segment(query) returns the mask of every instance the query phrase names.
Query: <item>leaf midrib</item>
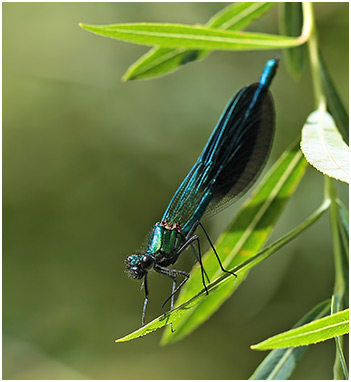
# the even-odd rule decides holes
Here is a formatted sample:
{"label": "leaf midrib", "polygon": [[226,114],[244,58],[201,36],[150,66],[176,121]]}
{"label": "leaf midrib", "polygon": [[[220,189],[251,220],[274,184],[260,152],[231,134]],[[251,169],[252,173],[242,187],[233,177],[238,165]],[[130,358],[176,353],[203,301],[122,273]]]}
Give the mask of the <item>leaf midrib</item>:
{"label": "leaf midrib", "polygon": [[267,377],[267,380],[271,380],[272,379],[277,375],[281,368],[281,365],[285,363],[286,359],[288,359],[291,354],[294,350],[294,348],[291,348],[287,350],[284,355],[276,365],[272,371]]}
{"label": "leaf midrib", "polygon": [[290,336],[282,338],[276,340],[271,342],[271,344],[278,343],[284,340],[285,341],[293,340],[300,337],[304,337],[314,335],[312,334],[317,333],[331,329],[334,327],[336,327],[347,324],[350,321],[348,320],[343,320],[345,321],[338,322],[334,324],[332,324],[315,329],[312,329],[306,332],[304,332],[297,334],[293,334]]}
{"label": "leaf midrib", "polygon": [[[102,30],[106,32],[130,34],[134,35],[143,36],[159,37],[163,38],[174,39],[190,40],[207,41],[230,44],[242,44],[251,46],[252,45],[267,45],[267,40],[277,46],[281,44],[284,46],[289,45],[295,46],[297,38],[291,38],[288,36],[265,35],[268,40],[260,39],[255,39],[251,37],[249,32],[245,33],[246,38],[236,38],[234,37],[206,35],[206,36],[194,34],[185,34],[164,32],[148,31],[145,30],[139,31],[135,29],[124,29],[119,25],[118,28],[108,27],[101,28],[93,27],[93,29]],[[236,33],[222,30],[217,30],[213,28],[213,32],[230,33]],[[268,39],[273,36],[276,39],[270,40]],[[198,29],[201,30],[200,26]]]}

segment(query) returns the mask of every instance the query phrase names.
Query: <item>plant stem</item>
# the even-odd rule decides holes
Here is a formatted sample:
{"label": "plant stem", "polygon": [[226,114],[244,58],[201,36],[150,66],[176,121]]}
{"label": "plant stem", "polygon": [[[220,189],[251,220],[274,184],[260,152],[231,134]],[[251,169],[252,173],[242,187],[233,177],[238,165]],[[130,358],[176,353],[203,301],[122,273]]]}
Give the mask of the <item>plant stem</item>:
{"label": "plant stem", "polygon": [[[343,271],[341,241],[341,236],[339,230],[339,219],[340,221],[339,211],[337,203],[337,196],[334,181],[330,178],[325,176],[325,188],[330,200],[330,222],[333,242],[333,246],[335,270],[335,277],[332,306],[332,314],[337,312],[343,309],[343,301],[345,290],[345,283]],[[342,343],[343,345],[342,337],[336,337],[336,357],[333,370],[334,374],[334,379],[348,379],[348,373],[342,349]]]}
{"label": "plant stem", "polygon": [[[332,308],[331,313],[335,313],[342,309],[342,302],[345,290],[345,284],[342,265],[342,258],[339,225],[340,218],[337,203],[337,195],[333,180],[325,175],[325,200],[330,200],[330,220],[333,243],[335,270],[335,278]],[[308,50],[310,59],[314,93],[315,103],[316,109],[323,113],[327,111],[326,97],[323,91],[323,84],[321,62],[319,55],[317,35],[313,11],[313,5],[309,2],[303,2],[303,8],[304,16],[310,20],[311,26],[311,33],[308,42]],[[334,379],[348,379],[348,374],[344,357],[342,350],[342,337],[336,337],[336,356],[333,369]]]}
{"label": "plant stem", "polygon": [[312,3],[308,2],[303,2],[303,11],[306,15],[305,17],[309,19],[311,24],[311,30],[310,37],[308,41],[308,50],[311,64],[311,68],[313,84],[315,102],[316,108],[322,111],[326,111],[326,98],[323,92],[323,86],[318,49],[317,33],[316,30]]}
{"label": "plant stem", "polygon": [[[250,269],[251,268],[262,260],[267,258],[276,252],[283,247],[300,234],[310,226],[316,222],[330,206],[330,199],[325,199],[320,207],[312,214],[299,225],[285,235],[268,246],[259,252],[254,256],[231,269],[232,272],[239,273],[244,270]],[[228,274],[225,274],[210,284],[211,285],[228,278]]]}
{"label": "plant stem", "polygon": [[[341,246],[339,230],[339,211],[336,199],[337,199],[336,191],[334,183],[332,179],[328,177],[325,177],[326,189],[331,201],[330,208],[330,218],[331,228],[333,239],[334,258],[335,264],[335,275],[334,294],[338,295],[340,299],[342,299],[345,291],[345,285],[342,268],[342,261]],[[338,305],[342,304],[341,300],[339,300]],[[342,306],[338,309],[338,310],[342,309]]]}

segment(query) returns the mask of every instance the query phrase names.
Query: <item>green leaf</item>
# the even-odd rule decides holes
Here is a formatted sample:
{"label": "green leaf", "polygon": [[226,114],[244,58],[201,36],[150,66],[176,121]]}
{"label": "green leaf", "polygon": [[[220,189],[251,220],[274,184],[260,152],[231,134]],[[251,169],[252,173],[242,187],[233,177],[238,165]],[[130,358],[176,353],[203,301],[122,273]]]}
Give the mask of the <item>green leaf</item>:
{"label": "green leaf", "polygon": [[[335,314],[343,309],[343,302],[346,286],[348,282],[345,277],[343,258],[345,256],[343,248],[345,244],[342,237],[343,229],[340,216],[340,206],[337,201],[337,195],[336,188],[332,179],[325,177],[325,192],[328,196],[331,202],[330,209],[330,224],[333,242],[334,262],[335,277],[334,286],[334,291],[331,304],[331,313]],[[336,348],[336,354],[333,369],[333,377],[338,380],[344,378],[348,379],[348,372],[342,348],[343,339],[339,336],[335,336]]]}
{"label": "green leaf", "polygon": [[343,277],[345,284],[345,298],[344,300],[348,307],[349,295],[349,215],[348,210],[340,200],[337,200],[338,210],[339,210],[338,223],[339,229],[338,229],[340,237],[339,240],[341,244],[341,255],[342,265]]}
{"label": "green leaf", "polygon": [[[326,200],[321,207],[300,225],[278,240],[273,243],[263,250],[248,259],[232,269],[231,271],[236,273],[238,277],[235,279],[241,281],[249,269],[255,266],[276,252],[296,237],[308,227],[318,220],[329,207],[329,200]],[[128,335],[115,341],[117,342],[125,342],[145,335],[169,324],[170,323],[174,324],[181,320],[182,316],[208,298],[203,288],[201,291],[184,303],[178,306],[171,311],[157,318],[143,327]],[[221,274],[216,280],[208,285],[208,290],[211,296],[219,288],[223,285],[228,283],[233,284],[232,275],[227,273]]]}
{"label": "green leaf", "polygon": [[328,176],[344,182],[349,182],[349,149],[343,140],[334,123],[333,119],[329,113],[319,110],[317,110],[310,114],[302,130],[301,148],[308,162],[319,171]]}
{"label": "green leaf", "polygon": [[320,342],[342,335],[349,333],[349,310],[347,309],[324,318],[319,319],[307,324],[272,337],[258,344],[250,346],[252,350],[267,350],[279,348],[283,348],[301,346],[313,344]]}
{"label": "green leaf", "polygon": [[[154,47],[128,68],[122,79],[124,81],[138,79],[144,79],[159,76],[173,71],[185,64],[193,61],[202,59],[212,52],[209,51],[191,50],[180,48],[176,49],[159,47]],[[245,3],[232,4],[226,7],[215,15],[208,21],[207,26],[221,29],[240,30],[247,26],[255,19],[261,16],[272,7],[275,3],[266,3],[249,2]]]}
{"label": "green leaf", "polygon": [[[342,227],[342,231],[344,232],[347,237],[347,241],[348,240],[349,232],[349,212],[348,210],[343,203],[339,200],[337,200],[338,207],[339,209],[340,223]],[[348,244],[346,247],[348,248]]]}
{"label": "green leaf", "polygon": [[[300,36],[303,26],[303,15],[302,4],[299,2],[284,2],[280,4],[280,14],[279,23],[280,31],[283,35],[294,36]],[[305,44],[295,48],[287,49],[283,51],[283,55],[288,72],[296,79],[300,78],[306,63],[307,53]]]}
{"label": "green leaf", "polygon": [[163,75],[170,72],[173,72],[181,66],[187,63],[204,58],[210,52],[198,50],[189,50],[181,48],[176,49],[159,47],[156,46],[150,49],[146,54],[142,56],[130,66],[122,78],[123,81],[133,80],[138,79],[138,80],[143,79],[151,78]]}
{"label": "green leaf", "polygon": [[322,77],[323,84],[327,98],[328,107],[336,122],[336,124],[341,132],[345,140],[348,141],[349,137],[349,120],[348,115],[343,105],[332,81],[328,71],[325,65],[322,55],[320,53],[320,60],[319,64],[320,68],[320,73]]}
{"label": "green leaf", "polygon": [[[304,345],[303,347],[282,349],[276,349],[270,352],[258,367],[249,379],[252,380],[285,380],[289,378],[296,366],[298,361],[303,355],[308,348]],[[309,322],[313,321],[326,315],[326,314],[330,314],[330,299],[319,304],[310,311],[294,325],[294,328],[299,327]]]}
{"label": "green leaf", "polygon": [[[306,163],[297,145],[286,151],[261,181],[252,195],[241,208],[234,221],[219,238],[215,245],[217,251],[222,259],[223,266],[227,269],[232,268],[254,256],[262,247],[272,231],[287,202],[299,183],[305,171]],[[185,312],[179,321],[173,325],[176,330],[173,334],[166,330],[162,339],[163,344],[177,341],[190,333],[207,320],[234,291],[247,276],[247,272],[243,272],[237,279],[235,286],[233,282],[224,283],[193,309]],[[192,271],[190,278],[181,290],[177,303],[183,303],[199,292],[202,287],[200,267],[196,265]],[[203,264],[206,271],[211,280],[216,279],[222,273],[213,252],[209,250],[203,257]]]}
{"label": "green leaf", "polygon": [[190,26],[179,24],[137,23],[136,23],[134,24],[121,24],[101,26],[88,25],[80,24],[81,27],[93,33],[103,36],[144,45],[158,45],[168,48],[182,48],[212,50],[242,50],[287,48],[297,46],[305,42],[304,39],[287,36],[222,30],[201,26]]}
{"label": "green leaf", "polygon": [[[349,375],[347,366],[344,354],[342,348],[343,338],[338,336],[336,337],[335,337],[337,353],[337,358],[339,362],[334,364],[334,379],[343,379],[349,380]],[[340,372],[339,371],[339,364],[341,367],[342,373]]]}
{"label": "green leaf", "polygon": [[337,201],[339,209],[339,231],[341,247],[341,257],[342,263],[343,277],[345,284],[345,296],[344,300],[347,307],[348,306],[349,298],[349,216],[348,211],[345,206],[340,202],[342,201]]}
{"label": "green leaf", "polygon": [[[329,177],[325,177],[325,192],[331,201],[330,212],[330,224],[333,242],[334,262],[335,277],[334,288],[335,303],[338,309],[339,310],[343,309],[343,301],[345,293],[348,289],[348,223],[346,223],[344,228],[341,215],[344,218],[348,217],[348,213],[345,214],[345,208],[337,198],[336,188],[333,180]],[[348,299],[346,299],[346,304],[348,304]]]}
{"label": "green leaf", "polygon": [[216,14],[210,19],[206,25],[209,27],[224,29],[229,30],[241,30],[243,29],[252,23],[252,21],[260,17],[270,9],[275,3],[273,2],[245,2],[239,3],[232,4],[226,7]]}
{"label": "green leaf", "polygon": [[[347,380],[349,379],[348,372],[345,359],[342,348],[342,337],[336,335],[335,339],[336,345],[336,358],[334,364],[333,370],[334,374],[334,379],[341,380],[344,376]],[[331,302],[331,314],[335,314],[341,310],[342,302],[340,296],[337,294],[333,294]]]}
{"label": "green leaf", "polygon": [[[340,205],[337,201],[337,194],[334,182],[329,178],[325,179],[326,190],[331,201],[330,212],[330,223],[333,241],[334,261],[335,276],[334,287],[334,293],[332,297],[331,310],[332,314],[339,312],[343,309],[343,302],[345,294],[346,286],[348,286],[348,268],[345,273],[345,266],[344,261],[345,253],[345,244],[343,236],[344,232],[344,228],[341,222],[340,209]],[[343,347],[343,338],[339,336],[335,337],[336,347],[336,355],[333,368],[334,379],[341,379],[345,378],[348,379],[348,372],[342,347]]]}

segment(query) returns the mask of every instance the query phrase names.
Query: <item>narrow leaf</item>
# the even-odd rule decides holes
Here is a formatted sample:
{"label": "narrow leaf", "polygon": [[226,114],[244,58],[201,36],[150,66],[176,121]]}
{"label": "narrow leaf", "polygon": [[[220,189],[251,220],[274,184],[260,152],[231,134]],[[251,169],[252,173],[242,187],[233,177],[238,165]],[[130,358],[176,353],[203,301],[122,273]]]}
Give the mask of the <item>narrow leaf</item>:
{"label": "narrow leaf", "polygon": [[[227,269],[233,268],[255,255],[265,243],[291,195],[293,194],[303,175],[306,167],[306,162],[297,145],[286,151],[262,180],[250,198],[241,208],[234,221],[219,238],[215,246],[222,260],[223,266]],[[233,282],[225,283],[213,293],[208,294],[207,299],[190,311],[185,312],[178,324],[173,325],[176,329],[174,333],[165,330],[162,340],[163,344],[179,340],[194,330],[210,317],[234,291],[247,276],[247,272],[238,277],[235,286]],[[196,265],[192,271],[190,279],[181,290],[177,303],[181,304],[188,300],[202,288],[200,267]],[[204,268],[212,281],[222,274],[217,261],[210,249],[203,257]]]}
{"label": "narrow leaf", "polygon": [[[143,79],[155,77],[171,72],[177,69],[181,66],[187,63],[204,58],[212,52],[201,50],[191,50],[180,48],[176,49],[159,47],[154,47],[129,67],[122,79],[124,81],[138,79]],[[266,3],[249,2],[243,3],[232,4],[224,8],[210,19],[206,25],[214,28],[236,30],[240,30],[249,25],[255,19],[259,18],[272,7],[275,3]]]}
{"label": "narrow leaf", "polygon": [[349,183],[349,149],[343,140],[334,123],[333,119],[329,113],[318,110],[310,114],[302,130],[301,148],[308,162],[319,171],[328,176]]}
{"label": "narrow leaf", "polygon": [[173,49],[171,48],[165,48],[156,46],[150,49],[146,54],[142,56],[130,66],[122,78],[123,81],[152,78],[163,75],[170,72],[173,72],[181,66],[196,60],[200,60],[209,54],[209,51],[199,50],[190,50],[182,48]]}
{"label": "narrow leaf", "polygon": [[336,122],[336,124],[341,132],[345,140],[348,141],[349,137],[349,120],[348,115],[344,107],[332,81],[323,59],[322,55],[320,53],[320,62],[319,62],[322,78],[323,84],[327,98],[328,107]]}
{"label": "narrow leaf", "polygon": [[343,277],[345,284],[345,296],[344,300],[348,307],[349,295],[349,215],[348,210],[340,200],[337,200],[337,202],[339,213],[339,219],[338,221],[339,229],[338,229],[340,237],[339,239],[341,244],[341,255],[342,265]]}
{"label": "narrow leaf", "polygon": [[[334,314],[340,311],[344,308],[343,303],[346,287],[348,282],[345,278],[345,274],[343,261],[344,253],[344,245],[342,235],[343,229],[340,217],[340,206],[337,202],[337,194],[333,179],[329,178],[325,178],[326,191],[327,191],[331,201],[330,212],[330,223],[333,241],[334,263],[335,276],[334,287],[334,292],[332,298],[331,309],[331,313]],[[335,337],[336,347],[336,355],[333,368],[334,379],[343,379],[345,376],[348,380],[348,372],[342,348],[343,340],[341,336]]]}
{"label": "narrow leaf", "polygon": [[179,24],[135,23],[137,24],[121,24],[101,26],[79,24],[82,28],[99,35],[112,38],[144,45],[158,45],[168,48],[182,48],[212,50],[242,50],[265,49],[275,49],[292,47],[300,45],[305,42],[302,38],[297,38],[286,36],[245,32],[229,31],[200,26],[190,26]]}
{"label": "narrow leaf", "polygon": [[258,344],[250,346],[252,350],[265,350],[301,346],[313,344],[320,342],[342,335],[349,333],[349,310],[347,309],[324,318],[322,318],[302,326],[277,335],[266,340]]}
{"label": "narrow leaf", "polygon": [[[303,347],[282,349],[276,349],[270,352],[260,365],[258,367],[249,379],[254,380],[285,380],[289,378],[296,366],[298,361],[303,355],[308,348],[304,345]],[[310,311],[294,325],[294,328],[299,327],[309,322],[313,321],[326,315],[326,314],[330,314],[330,299],[319,304]]]}
{"label": "narrow leaf", "polygon": [[343,230],[348,238],[349,234],[349,212],[345,205],[339,200],[337,200],[337,203],[339,208],[340,222],[342,226]]}
{"label": "narrow leaf", "polygon": [[[338,380],[343,379],[343,377],[347,380],[349,379],[348,375],[348,371],[343,351],[342,346],[343,338],[339,336],[335,336],[336,348],[336,356],[333,369],[334,379]],[[333,294],[331,302],[331,314],[334,314],[340,311],[342,306],[342,300],[338,294]]]}
{"label": "narrow leaf", "polygon": [[342,373],[337,372],[336,374],[335,370],[337,368],[335,364],[334,367],[334,373],[335,377],[337,376],[337,378],[333,379],[344,379],[342,378],[343,376],[345,380],[349,380],[349,374],[344,354],[342,348],[342,337],[336,336],[338,337],[335,337],[337,353],[337,356],[341,365]]}
{"label": "narrow leaf", "polygon": [[[240,282],[247,271],[269,257],[296,237],[308,227],[318,220],[329,207],[329,201],[327,200],[320,208],[301,224],[290,232],[261,251],[232,269],[238,276],[236,280]],[[115,341],[116,342],[125,342],[145,335],[169,324],[170,323],[175,324],[181,319],[183,315],[188,313],[192,309],[208,298],[203,288],[201,291],[184,303],[163,315],[157,318],[148,324],[132,333]],[[224,284],[233,283],[231,274],[225,273],[208,285],[208,291],[213,294],[214,292]]]}
{"label": "narrow leaf", "polygon": [[[280,6],[280,14],[279,23],[280,31],[283,35],[294,36],[299,36],[301,33],[303,25],[303,15],[302,4],[299,2],[283,2],[279,4]],[[296,79],[300,78],[306,63],[307,53],[306,49],[306,45],[302,45],[295,48],[287,49],[283,51],[283,55],[286,65],[288,72]]]}
{"label": "narrow leaf", "polygon": [[206,25],[209,27],[224,29],[229,30],[241,30],[245,28],[252,23],[252,21],[260,17],[270,9],[274,4],[274,2],[244,2],[240,3],[235,3],[230,5],[226,7],[216,14],[210,19]]}

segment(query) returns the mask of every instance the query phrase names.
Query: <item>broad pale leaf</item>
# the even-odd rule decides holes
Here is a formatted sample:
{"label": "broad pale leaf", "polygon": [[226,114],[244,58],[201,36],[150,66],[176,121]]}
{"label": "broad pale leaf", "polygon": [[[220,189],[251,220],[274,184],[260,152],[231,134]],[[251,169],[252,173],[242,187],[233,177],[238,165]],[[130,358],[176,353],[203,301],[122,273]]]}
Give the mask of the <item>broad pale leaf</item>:
{"label": "broad pale leaf", "polygon": [[310,114],[302,130],[301,148],[308,162],[319,171],[328,176],[349,183],[349,148],[343,140],[339,132],[336,127],[333,119],[329,113],[318,110]]}

